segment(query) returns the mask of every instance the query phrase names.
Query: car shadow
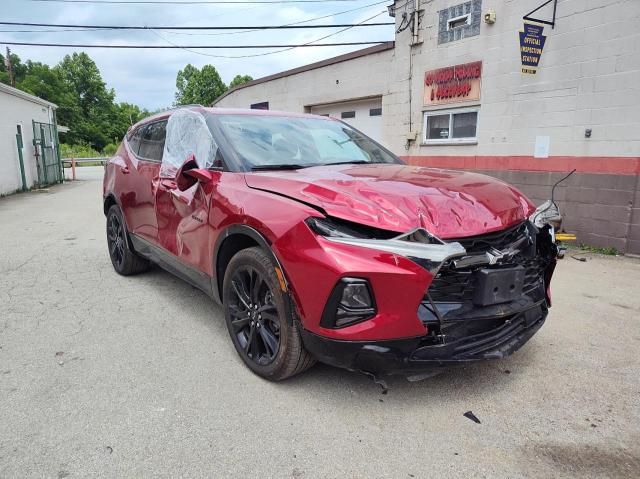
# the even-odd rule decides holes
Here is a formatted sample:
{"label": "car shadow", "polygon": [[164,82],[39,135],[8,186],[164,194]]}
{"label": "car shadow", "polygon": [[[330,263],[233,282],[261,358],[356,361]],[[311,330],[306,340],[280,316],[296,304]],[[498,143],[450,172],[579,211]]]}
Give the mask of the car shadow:
{"label": "car shadow", "polygon": [[[342,401],[349,395],[362,395],[383,400],[393,397],[402,397],[405,402],[423,401],[427,394],[431,400],[443,400],[459,399],[461,395],[469,397],[502,389],[512,382],[519,371],[534,366],[539,359],[540,349],[535,337],[511,356],[503,359],[483,361],[439,368],[434,368],[434,376],[410,382],[405,376],[389,376],[381,377],[384,387],[378,382],[374,382],[373,378],[360,372],[346,370],[319,363],[301,374],[278,383],[273,383],[256,377],[256,380],[264,381],[281,392],[305,396],[321,389],[328,396]],[[222,307],[216,303],[205,293],[158,267],[154,267],[142,276],[159,289],[171,291],[177,308],[193,313],[186,315],[192,320],[202,322],[210,330],[216,341],[221,338],[228,344],[228,355],[237,355],[229,339]],[[237,356],[237,365],[240,373],[252,374]]]}

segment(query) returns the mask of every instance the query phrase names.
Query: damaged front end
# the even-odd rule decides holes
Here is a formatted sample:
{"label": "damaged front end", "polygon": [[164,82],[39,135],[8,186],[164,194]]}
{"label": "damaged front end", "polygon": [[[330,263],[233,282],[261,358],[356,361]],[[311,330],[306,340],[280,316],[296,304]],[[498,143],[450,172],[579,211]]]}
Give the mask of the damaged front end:
{"label": "damaged front end", "polygon": [[503,230],[478,236],[443,240],[421,228],[399,235],[386,231],[377,231],[327,218],[312,218],[307,222],[312,230],[333,242],[378,250],[406,257],[428,271],[432,278],[415,313],[427,331],[424,336],[393,341],[334,341],[320,345],[318,337],[305,338],[305,344],[323,360],[344,367],[376,373],[404,373],[428,369],[435,365],[504,357],[519,349],[544,324],[551,301],[549,285],[558,253],[553,234],[553,226],[547,222],[537,226],[529,219]]}
{"label": "damaged front end", "polygon": [[413,353],[413,358],[420,360],[436,360],[444,356],[452,360],[462,360],[500,358],[511,354],[529,339],[544,323],[550,303],[550,292],[549,285],[555,264],[557,252],[549,224],[539,229],[528,220],[501,232],[457,240],[466,250],[465,256],[450,259],[443,264],[427,290],[418,310],[418,316],[429,332],[422,346]]}

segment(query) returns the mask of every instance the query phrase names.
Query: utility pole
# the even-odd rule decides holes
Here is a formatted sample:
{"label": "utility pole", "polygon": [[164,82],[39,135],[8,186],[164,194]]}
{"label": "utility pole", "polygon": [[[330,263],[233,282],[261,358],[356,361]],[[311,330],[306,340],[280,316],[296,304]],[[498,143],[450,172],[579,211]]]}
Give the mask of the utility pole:
{"label": "utility pole", "polygon": [[5,62],[9,78],[9,85],[13,87],[15,87],[15,82],[12,65],[11,60],[11,52],[9,48],[10,47],[6,47],[6,55]]}

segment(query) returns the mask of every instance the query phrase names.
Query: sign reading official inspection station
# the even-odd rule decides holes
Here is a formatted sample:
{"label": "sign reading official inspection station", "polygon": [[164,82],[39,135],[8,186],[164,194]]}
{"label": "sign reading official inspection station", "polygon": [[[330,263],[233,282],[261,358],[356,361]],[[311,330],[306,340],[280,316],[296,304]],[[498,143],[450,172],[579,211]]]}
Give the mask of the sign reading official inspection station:
{"label": "sign reading official inspection station", "polygon": [[447,67],[425,72],[424,106],[429,106],[459,102],[476,101],[480,99],[480,82],[482,71],[482,61],[474,62]]}
{"label": "sign reading official inspection station", "polygon": [[524,30],[519,32],[521,61],[522,66],[521,71],[524,74],[536,74],[537,70],[543,50],[546,38],[543,34],[543,26],[528,23],[524,23]]}

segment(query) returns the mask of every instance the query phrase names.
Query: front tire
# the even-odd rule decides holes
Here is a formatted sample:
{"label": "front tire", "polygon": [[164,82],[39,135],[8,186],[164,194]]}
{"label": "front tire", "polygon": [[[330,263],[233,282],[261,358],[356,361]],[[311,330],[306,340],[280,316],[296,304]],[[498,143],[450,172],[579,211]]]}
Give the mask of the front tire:
{"label": "front tire", "polygon": [[282,380],[297,374],[311,367],[316,362],[305,349],[299,331],[298,322],[287,306],[288,299],[282,290],[275,272],[275,266],[267,254],[259,246],[242,250],[232,258],[225,272],[223,287],[223,300],[226,324],[234,346],[244,362],[253,372],[262,377],[274,381]]}
{"label": "front tire", "polygon": [[150,263],[130,249],[127,234],[126,227],[121,210],[117,205],[112,205],[108,211],[107,216],[107,224],[106,228],[109,253],[112,264],[117,273],[126,276],[143,272],[149,269]]}

